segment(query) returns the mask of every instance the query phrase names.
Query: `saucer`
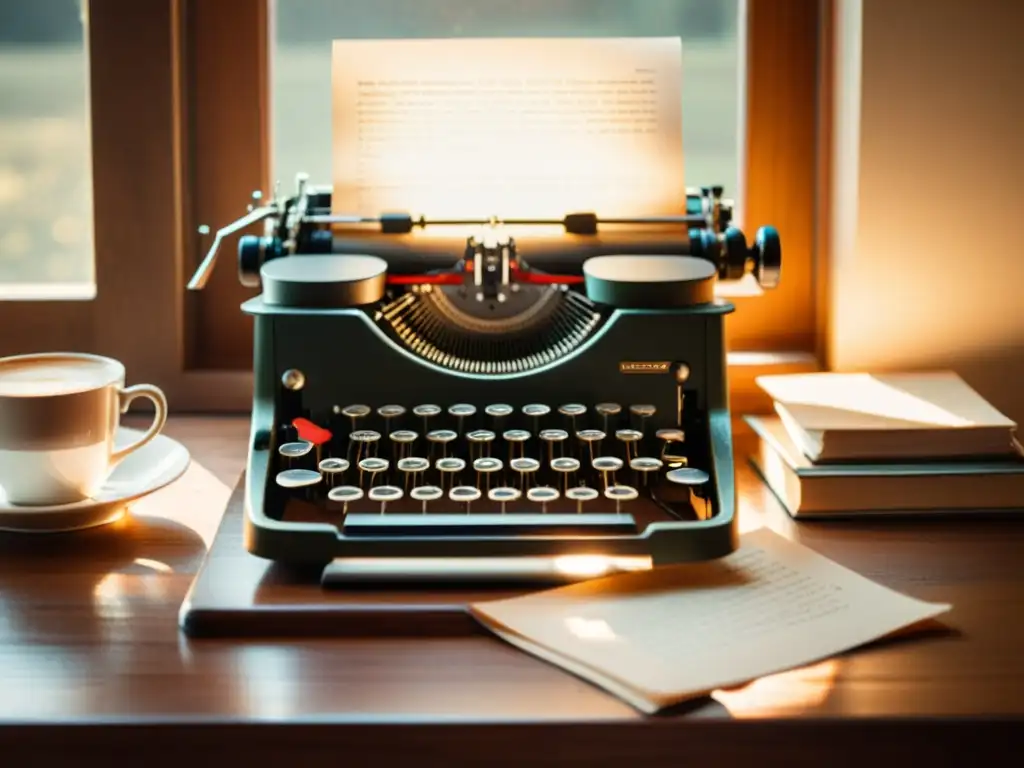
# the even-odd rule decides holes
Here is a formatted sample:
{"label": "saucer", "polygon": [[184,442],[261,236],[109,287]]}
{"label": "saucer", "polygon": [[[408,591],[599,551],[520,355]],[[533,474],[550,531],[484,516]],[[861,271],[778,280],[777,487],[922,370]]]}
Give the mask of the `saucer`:
{"label": "saucer", "polygon": [[[0,531],[33,532],[58,532],[78,530],[113,522],[122,516],[130,502],[168,485],[184,473],[190,462],[190,455],[184,446],[167,436],[160,434],[143,447],[128,455],[115,469],[99,491],[91,498],[68,504],[53,506],[22,506],[10,504],[0,489]],[[120,426],[115,436],[115,447],[120,448],[141,438],[143,432]]]}

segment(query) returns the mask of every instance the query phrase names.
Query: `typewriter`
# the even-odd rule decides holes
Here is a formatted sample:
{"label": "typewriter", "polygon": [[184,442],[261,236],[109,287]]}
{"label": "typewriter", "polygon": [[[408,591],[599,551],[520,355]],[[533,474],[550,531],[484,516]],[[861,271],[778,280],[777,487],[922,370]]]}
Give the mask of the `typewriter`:
{"label": "typewriter", "polygon": [[301,174],[293,194],[254,203],[247,215],[219,231],[188,288],[203,289],[224,239],[262,222],[263,234],[238,239],[238,279],[262,292],[241,306],[254,320],[254,390],[245,489],[245,547],[260,558],[314,568],[325,585],[370,582],[559,580],[727,555],[737,544],[731,427],[727,396],[724,322],[735,307],[715,295],[715,284],[751,274],[764,289],[778,285],[781,265],[780,237],[772,227],[759,228],[751,243],[731,222],[733,206],[718,186],[688,190],[684,214],[667,217],[609,219],[577,212],[558,219],[431,220],[397,212],[372,218],[332,213],[330,188],[316,188]]}

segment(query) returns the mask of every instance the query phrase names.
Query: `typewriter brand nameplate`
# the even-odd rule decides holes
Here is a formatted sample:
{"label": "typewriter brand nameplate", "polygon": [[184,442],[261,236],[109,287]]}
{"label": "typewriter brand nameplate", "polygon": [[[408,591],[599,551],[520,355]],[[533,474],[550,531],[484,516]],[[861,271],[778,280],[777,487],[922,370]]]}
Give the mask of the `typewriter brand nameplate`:
{"label": "typewriter brand nameplate", "polygon": [[671,362],[660,361],[656,362],[640,361],[623,361],[619,363],[620,373],[629,374],[665,374],[669,372],[671,366]]}

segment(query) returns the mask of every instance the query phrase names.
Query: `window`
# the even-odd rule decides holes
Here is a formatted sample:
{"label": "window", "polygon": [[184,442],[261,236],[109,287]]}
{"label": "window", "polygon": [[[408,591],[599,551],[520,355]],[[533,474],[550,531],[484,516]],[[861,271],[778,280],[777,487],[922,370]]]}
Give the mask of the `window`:
{"label": "window", "polygon": [[[238,284],[232,264],[232,241],[205,292],[188,294],[183,287],[209,243],[196,233],[198,225],[221,226],[240,216],[252,190],[268,190],[276,178],[289,187],[295,171],[308,171],[316,182],[328,182],[330,150],[330,40],[336,37],[600,35],[681,35],[684,41],[684,146],[688,184],[721,183],[736,197],[745,232],[772,223],[782,232],[786,261],[781,288],[760,297],[735,299],[738,310],[728,323],[731,351],[814,353],[817,323],[813,271],[820,0],[636,0],[374,0],[151,0],[91,0],[88,4],[87,40],[92,152],[96,298],[88,301],[0,301],[0,327],[21,326],[18,335],[0,333],[0,354],[55,347],[86,349],[123,358],[133,380],[152,380],[165,388],[175,409],[246,409],[250,403],[251,324],[238,305],[255,292]],[[51,209],[50,233],[62,231]],[[0,195],[4,194],[3,163],[0,159]],[[7,117],[0,101],[0,132]],[[732,378],[744,382],[753,367]]]}
{"label": "window", "polygon": [[92,237],[92,189],[89,163],[88,66],[82,13],[77,0],[36,0],[31,3],[7,3],[0,6],[0,298],[92,298],[95,294]]}

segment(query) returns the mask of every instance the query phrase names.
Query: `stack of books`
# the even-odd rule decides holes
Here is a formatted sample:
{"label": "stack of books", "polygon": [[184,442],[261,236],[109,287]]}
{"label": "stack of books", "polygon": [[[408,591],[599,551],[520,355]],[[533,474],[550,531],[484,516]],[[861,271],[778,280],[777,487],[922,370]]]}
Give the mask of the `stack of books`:
{"label": "stack of books", "polygon": [[792,516],[801,517],[1012,512],[1024,510],[1024,451],[1015,436],[1016,424],[991,405],[954,372],[876,374],[856,373],[822,373],[759,377],[757,384],[774,400],[774,415],[744,418],[759,437],[758,447],[750,461]]}

